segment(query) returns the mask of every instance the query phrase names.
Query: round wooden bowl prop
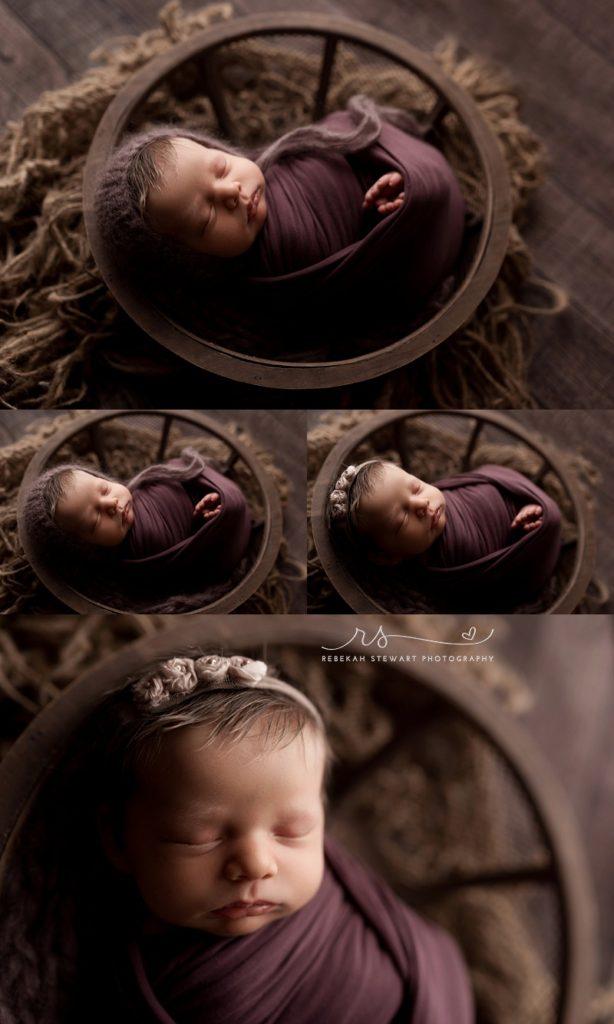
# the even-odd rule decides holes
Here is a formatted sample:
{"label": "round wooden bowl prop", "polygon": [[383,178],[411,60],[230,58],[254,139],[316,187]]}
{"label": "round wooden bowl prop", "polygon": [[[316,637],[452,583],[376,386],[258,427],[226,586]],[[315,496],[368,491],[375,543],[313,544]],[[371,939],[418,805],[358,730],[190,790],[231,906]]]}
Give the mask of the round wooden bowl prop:
{"label": "round wooden bowl prop", "polygon": [[[232,476],[240,462],[255,482],[263,510],[262,527],[255,554],[245,576],[231,589],[208,604],[186,609],[185,614],[223,612],[233,611],[257,591],[274,566],[282,540],[282,515],[280,499],[274,482],[253,452],[225,427],[207,415],[189,411],[129,411],[108,411],[84,414],[51,437],[30,462],[20,487],[17,506],[19,537],[27,559],[42,582],[56,597],[76,612],[124,611],[146,612],[152,608],[143,607],[141,598],[136,607],[114,606],[96,595],[95,581],[91,589],[72,583],[46,562],[44,555],[28,533],[25,514],[25,504],[31,485],[47,469],[62,462],[85,461],[85,457],[94,455],[99,469],[113,475],[111,431],[120,424],[136,430],[142,427],[154,449],[152,462],[163,462],[168,456],[169,445],[174,435],[177,443],[184,435],[188,444],[198,434],[221,442],[226,460],[221,472]],[[75,457],[74,446],[76,442],[80,455]],[[146,466],[142,464],[130,476]]]}
{"label": "round wooden bowl prop", "polygon": [[[244,17],[203,31],[152,60],[134,75],[110,104],[100,122],[87,159],[84,178],[84,217],[89,241],[97,266],[115,299],[145,332],[183,359],[226,378],[263,387],[287,389],[333,388],[375,378],[408,364],[450,337],[470,318],[496,278],[506,253],[511,216],[511,201],[507,169],[497,141],[474,102],[441,69],[436,62],[406,42],[366,24],[308,13],[282,13]],[[330,86],[335,76],[336,59],[345,47],[354,47],[363,61],[384,59],[392,68],[413,76],[433,97],[430,113],[421,126],[421,135],[436,144],[447,115],[455,115],[470,140],[485,187],[482,215],[467,228],[455,292],[426,322],[409,324],[411,332],[400,338],[398,328],[376,348],[358,355],[350,337],[343,357],[320,359],[308,353],[317,343],[305,345],[303,354],[296,351],[292,327],[284,328],[281,358],[259,351],[253,340],[246,346],[240,339],[218,340],[204,327],[179,322],[177,316],[162,310],[152,296],[144,294],[120,272],[99,231],[93,209],[98,179],[109,157],[128,131],[134,130],[144,103],[161,84],[168,85],[181,70],[196,70],[197,90],[209,98],[223,136],[236,141],[227,86],[219,70],[222,58],[237,42],[269,37],[300,39],[309,47],[321,46],[321,63],[313,84],[312,120],[319,120],[326,113]]]}
{"label": "round wooden bowl prop", "polygon": [[[445,759],[450,728],[461,732],[477,756],[478,774],[473,776],[476,789],[485,779],[491,801],[479,801],[480,792],[467,792],[465,799],[497,820],[492,849],[465,827],[455,831],[458,845],[403,884],[389,877],[401,895],[430,916],[443,901],[461,901],[457,936],[463,944],[462,901],[468,893],[488,907],[504,898],[547,969],[550,983],[543,1024],[574,1024],[585,1019],[593,979],[595,956],[595,905],[584,851],[564,792],[529,736],[493,699],[455,672],[418,662],[377,662],[382,644],[366,646],[355,631],[358,623],[370,641],[377,627],[369,620],[346,616],[320,617],[318,621],[243,617],[238,630],[236,618],[206,617],[188,619],[122,648],[79,677],[36,717],[0,764],[0,878],[4,876],[20,835],[28,842],[27,820],[37,795],[65,759],[67,764],[76,755],[83,727],[104,696],[158,660],[200,650],[263,657],[286,678],[311,692],[309,680],[317,674],[320,699],[328,700],[329,731],[333,748],[342,742],[344,728],[354,737],[351,756],[336,765],[330,787],[329,830],[347,840],[349,824],[353,824],[353,849],[384,873],[385,869],[377,854],[378,835],[399,809],[375,795],[382,820],[378,829],[365,828],[364,803],[353,810],[353,797],[383,769],[400,778],[398,757],[428,771],[430,752],[443,746]],[[495,989],[503,985],[480,927],[472,946],[464,932],[465,954],[477,977],[495,970]],[[372,709],[371,721],[386,719],[387,724],[374,743],[372,729],[346,724],[361,700]],[[396,862],[410,866],[417,853],[411,836],[396,849]],[[346,658],[365,655],[369,665],[358,668],[326,654],[342,647]],[[458,787],[462,760],[448,764],[444,786]],[[418,812],[409,792],[397,798],[419,830]],[[527,984],[525,949],[520,950],[515,985]],[[515,953],[503,936],[494,933],[504,965]],[[496,1012],[479,1017],[489,1024],[499,1024]]]}
{"label": "round wooden bowl prop", "polygon": [[335,543],[326,522],[326,508],[328,496],[343,469],[353,461],[352,454],[358,446],[382,428],[393,427],[401,465],[411,473],[411,447],[406,432],[414,422],[431,418],[451,417],[459,421],[472,421],[472,426],[466,437],[464,452],[456,472],[465,472],[471,467],[473,454],[485,428],[489,426],[496,428],[538,455],[541,461],[533,481],[540,486],[547,472],[555,473],[572,505],[577,531],[573,561],[567,580],[545,613],[571,613],[585,595],[592,574],[595,558],[595,541],[591,514],[577,480],[560,458],[529,431],[506,416],[496,412],[459,410],[441,412],[432,410],[385,411],[351,429],[331,450],[321,467],[314,486],[312,502],[311,522],[315,546],[324,571],[341,598],[356,612],[391,613],[389,609],[353,575],[352,568]]}

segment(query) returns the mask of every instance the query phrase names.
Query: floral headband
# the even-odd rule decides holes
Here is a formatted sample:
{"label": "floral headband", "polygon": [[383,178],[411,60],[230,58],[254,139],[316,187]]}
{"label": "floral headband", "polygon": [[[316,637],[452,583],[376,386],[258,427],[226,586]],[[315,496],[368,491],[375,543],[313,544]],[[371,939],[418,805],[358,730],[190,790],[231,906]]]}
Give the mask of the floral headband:
{"label": "floral headband", "polygon": [[255,688],[282,693],[307,710],[317,723],[323,727],[321,716],[315,706],[304,693],[287,683],[268,674],[268,666],[263,662],[240,656],[227,657],[216,655],[207,655],[199,658],[177,657],[166,660],[151,673],[133,683],[131,689],[134,702],[144,709],[154,709],[169,703],[173,698],[188,695],[197,689],[206,689],[210,691],[233,690]]}
{"label": "floral headband", "polygon": [[359,474],[366,466],[381,462],[381,459],[369,459],[357,465],[351,465],[346,468],[338,479],[333,490],[329,493],[328,504],[328,512],[330,521],[336,523],[344,520],[350,523],[351,495],[353,487]]}

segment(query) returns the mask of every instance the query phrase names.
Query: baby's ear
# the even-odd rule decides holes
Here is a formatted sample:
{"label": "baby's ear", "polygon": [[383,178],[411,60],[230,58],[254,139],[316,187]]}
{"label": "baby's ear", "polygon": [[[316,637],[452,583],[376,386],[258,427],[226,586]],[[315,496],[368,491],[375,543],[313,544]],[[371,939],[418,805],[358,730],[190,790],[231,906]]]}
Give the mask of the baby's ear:
{"label": "baby's ear", "polygon": [[97,827],[103,850],[110,863],[119,871],[125,874],[131,873],[123,844],[117,819],[117,812],[108,804],[99,806],[96,817]]}

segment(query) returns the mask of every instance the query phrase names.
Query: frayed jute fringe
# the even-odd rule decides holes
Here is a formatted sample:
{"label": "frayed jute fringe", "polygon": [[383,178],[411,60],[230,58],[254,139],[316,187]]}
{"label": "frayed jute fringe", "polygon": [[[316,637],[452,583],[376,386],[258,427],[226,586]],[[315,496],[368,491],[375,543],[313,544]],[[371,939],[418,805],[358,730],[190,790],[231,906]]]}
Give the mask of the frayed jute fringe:
{"label": "frayed jute fringe", "polygon": [[[177,361],[127,323],[103,283],[87,246],[82,215],[82,173],[87,152],[99,121],[108,104],[135,71],[174,44],[233,14],[230,4],[214,4],[187,15],[176,0],[162,8],[159,27],[98,50],[93,56],[99,63],[69,87],[45,93],[18,121],[11,122],[0,144],[0,272],[3,282],[0,316],[5,335],[0,343],[0,393],[6,406],[46,407],[109,404],[101,399],[113,391],[147,388],[148,380],[171,368],[177,373]],[[496,282],[469,322],[457,335],[406,369],[342,393],[342,405],[438,407],[520,407],[532,404],[526,373],[532,350],[530,325],[535,314],[556,314],[566,303],[561,290],[542,281],[534,290],[546,294],[543,304],[532,306],[524,300],[531,273],[530,258],[519,231],[526,199],[544,178],[544,149],[530,129],[520,120],[518,98],[503,75],[476,57],[462,55],[454,43],[446,40],[433,54],[448,75],[471,95],[500,142],[510,174],[515,214],[507,254]],[[319,57],[258,41],[235,44],[227,82],[228,101],[245,143],[263,142],[310,118]],[[420,115],[432,100],[418,80],[399,71],[374,67],[341,49],[331,85],[329,108],[342,107],[352,94],[364,90],[380,102],[404,107]],[[449,114],[442,126],[442,146],[457,173],[471,211],[478,214],[484,201],[484,185],[476,168],[473,151],[461,126]],[[207,98],[179,99],[167,90],[157,90],[146,103],[144,117],[150,120],[172,120],[215,130],[215,121]]]}
{"label": "frayed jute fringe", "polygon": [[[0,448],[0,613],[23,611],[48,612],[66,610],[44,587],[26,558],[19,542],[17,520],[17,495],[28,463],[43,444],[68,424],[79,422],[80,413],[68,411],[49,421],[31,427],[18,441]],[[127,423],[115,418],[100,427],[111,475],[127,481],[147,465],[155,463],[160,434],[147,423],[146,414],[141,422],[140,417],[129,417]],[[297,582],[305,577],[305,566],[289,555],[286,541],[282,538],[282,545],[275,565],[262,585],[239,609],[244,613],[284,613],[289,610]],[[184,424],[181,432],[175,424],[169,436],[166,459],[178,456],[183,448],[191,446],[205,456],[224,465],[229,449],[223,442],[194,428],[194,433]],[[274,481],[283,505],[287,503],[290,485],[285,475],[275,464],[273,456],[255,443],[246,431],[232,424],[226,424],[228,431],[250,449]],[[80,433],[62,448],[54,463],[75,461],[101,468],[86,433]],[[243,489],[255,518],[262,518],[264,511],[258,483],[240,459],[233,469],[235,480]],[[196,595],[194,599],[186,597],[184,611],[207,603]],[[151,611],[168,611],[167,607],[156,607],[154,602]],[[90,596],[95,600],[93,587]]]}
{"label": "frayed jute fringe", "polygon": [[[410,422],[410,432],[413,470],[421,479],[436,481],[459,471],[467,437],[419,420]],[[362,586],[393,613],[410,611],[435,613],[443,610],[408,584],[375,566],[362,562],[351,567]],[[308,499],[310,508],[313,488],[320,467],[336,443],[357,423],[368,423],[374,413],[366,410],[340,413],[332,412],[323,414],[320,422],[310,431],[308,441]],[[531,477],[541,467],[541,457],[522,443],[494,443],[481,441],[472,456],[472,466],[489,463],[511,467]],[[309,528],[308,575],[308,607],[313,614],[347,610],[323,569],[316,551],[312,533]],[[550,607],[569,579],[572,560],[571,548],[565,546],[555,572],[548,585],[533,603],[508,609],[513,612],[540,613]],[[595,491],[600,479],[598,471],[588,459],[578,453],[556,449],[557,457],[574,473],[588,506],[592,508]],[[371,458],[381,458],[400,462],[393,426],[378,431],[361,444],[352,455],[351,461],[358,463]],[[557,477],[551,471],[540,484],[561,508],[563,545],[574,541],[577,535],[572,503]],[[575,613],[596,613],[603,610],[609,599],[609,590],[603,581],[594,576]],[[543,443],[553,450],[552,440],[543,438]]]}
{"label": "frayed jute fringe", "polygon": [[[544,883],[537,892],[534,884],[497,887],[481,884],[478,877],[523,866],[539,868],[551,862],[532,806],[493,745],[451,709],[428,716],[423,688],[404,685],[403,699],[409,720],[414,712],[422,725],[385,760],[376,757],[397,730],[390,711],[379,700],[383,667],[369,662],[344,665],[342,671],[321,662],[319,654],[284,645],[282,624],[278,640],[264,655],[284,677],[303,687],[321,708],[327,721],[332,747],[340,764],[352,768],[353,785],[333,807],[333,832],[367,860],[418,907],[450,929],[460,943],[470,968],[482,1024],[555,1024],[560,983],[560,923],[556,883]],[[34,707],[29,713],[20,707],[21,723],[10,729],[11,715],[3,715],[2,738],[6,749],[26,720],[75,677],[135,638],[152,636],[169,625],[163,616],[94,616],[76,621],[60,617],[15,616],[0,629],[0,684],[6,692],[5,706],[15,702],[6,682]],[[458,664],[458,673],[476,692],[487,691],[517,717],[533,706],[533,692],[502,655],[494,663]],[[390,619],[390,630],[451,642],[466,625],[461,616],[442,619],[397,616]],[[45,844],[29,843],[25,854],[32,862],[29,878],[54,870],[45,860]],[[22,922],[35,898],[27,887],[19,901],[13,892],[12,914]],[[475,885],[443,888],[434,896],[430,887],[452,876],[476,878]],[[510,628],[505,618],[494,618],[498,635],[504,638]],[[30,955],[31,971],[40,976],[43,959]],[[37,905],[35,937],[40,938],[40,909]],[[35,992],[41,979],[30,978]],[[64,947],[52,946],[55,957]]]}

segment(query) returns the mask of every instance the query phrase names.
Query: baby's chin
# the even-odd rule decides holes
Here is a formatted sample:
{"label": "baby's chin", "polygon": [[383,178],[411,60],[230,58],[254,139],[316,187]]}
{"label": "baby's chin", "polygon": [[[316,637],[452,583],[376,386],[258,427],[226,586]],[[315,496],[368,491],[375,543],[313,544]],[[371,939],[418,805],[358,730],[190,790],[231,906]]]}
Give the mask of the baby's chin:
{"label": "baby's chin", "polygon": [[204,918],[201,924],[191,925],[199,930],[222,937],[237,937],[252,934],[277,920],[288,915],[290,911],[283,911],[280,910],[258,916],[247,916],[236,919],[227,919],[208,916]]}

